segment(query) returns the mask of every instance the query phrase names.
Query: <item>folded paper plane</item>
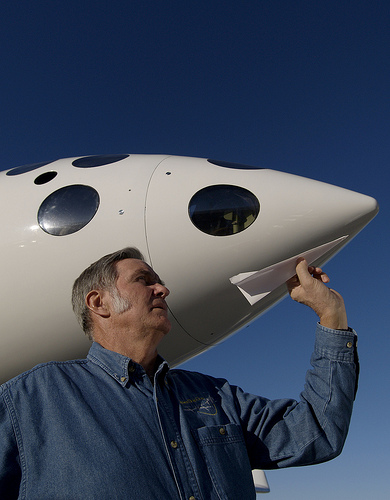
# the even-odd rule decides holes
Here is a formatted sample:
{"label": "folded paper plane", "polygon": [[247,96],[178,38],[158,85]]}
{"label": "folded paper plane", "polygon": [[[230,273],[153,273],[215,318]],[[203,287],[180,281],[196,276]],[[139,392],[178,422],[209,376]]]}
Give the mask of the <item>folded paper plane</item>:
{"label": "folded paper plane", "polygon": [[289,279],[295,275],[296,260],[300,257],[304,257],[309,265],[347,238],[347,235],[294,256],[286,260],[279,262],[261,270],[249,272],[241,273],[230,278],[231,283],[237,286],[251,305],[256,303]]}

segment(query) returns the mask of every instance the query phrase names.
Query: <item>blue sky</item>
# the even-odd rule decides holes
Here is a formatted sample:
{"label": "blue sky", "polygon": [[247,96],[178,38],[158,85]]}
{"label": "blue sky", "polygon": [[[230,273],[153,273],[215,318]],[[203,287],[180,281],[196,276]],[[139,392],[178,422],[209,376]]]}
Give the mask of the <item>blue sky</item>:
{"label": "blue sky", "polygon": [[[116,0],[104,1],[17,0],[0,4],[0,47],[2,76],[0,82],[0,169],[70,156],[115,153],[164,153],[212,158],[261,166],[305,176],[371,195],[380,202],[380,215],[326,266],[332,285],[344,295],[351,324],[359,333],[361,381],[348,439],[343,454],[329,464],[267,473],[271,488],[268,499],[385,499],[388,494],[390,384],[388,308],[389,203],[390,119],[390,4],[385,1],[335,1],[319,2],[295,0],[185,1]],[[187,363],[185,367],[224,377],[254,393],[272,398],[299,397],[313,344],[315,317],[311,311],[286,299],[251,325],[216,348]]]}

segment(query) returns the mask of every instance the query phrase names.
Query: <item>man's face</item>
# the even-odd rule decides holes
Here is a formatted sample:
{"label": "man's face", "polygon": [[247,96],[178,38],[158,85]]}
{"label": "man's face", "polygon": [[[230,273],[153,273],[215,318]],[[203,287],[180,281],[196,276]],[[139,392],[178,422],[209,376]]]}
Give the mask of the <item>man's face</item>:
{"label": "man's face", "polygon": [[[127,327],[136,333],[145,335],[155,332],[160,333],[162,337],[169,332],[171,326],[168,317],[168,311],[165,299],[169,294],[169,290],[162,284],[158,275],[154,272],[152,268],[142,261],[137,259],[127,259],[119,261],[116,265],[118,274],[116,287],[123,306],[118,309],[118,300],[115,302],[115,292],[111,298],[113,309],[113,315],[119,327]],[[124,303],[128,303],[128,307],[123,307]]]}

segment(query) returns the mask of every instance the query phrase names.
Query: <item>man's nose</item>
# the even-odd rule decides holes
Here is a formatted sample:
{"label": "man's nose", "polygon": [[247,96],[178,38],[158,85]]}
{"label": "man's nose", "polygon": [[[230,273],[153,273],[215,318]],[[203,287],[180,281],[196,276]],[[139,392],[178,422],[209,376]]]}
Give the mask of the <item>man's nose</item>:
{"label": "man's nose", "polygon": [[162,298],[166,298],[170,293],[170,290],[164,285],[160,283],[156,283],[155,286],[155,294],[162,297]]}

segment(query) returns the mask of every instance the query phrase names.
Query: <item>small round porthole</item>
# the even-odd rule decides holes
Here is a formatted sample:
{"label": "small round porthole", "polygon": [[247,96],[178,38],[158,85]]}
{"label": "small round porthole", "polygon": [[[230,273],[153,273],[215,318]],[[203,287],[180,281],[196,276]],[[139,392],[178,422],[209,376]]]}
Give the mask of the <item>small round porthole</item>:
{"label": "small round porthole", "polygon": [[244,188],[232,185],[216,185],[209,186],[197,192],[190,201],[189,206],[189,215],[194,225],[201,231],[207,234],[215,236],[224,236],[236,234],[246,229],[254,222],[258,215],[260,210],[260,204],[256,196],[251,192]]}
{"label": "small round porthole", "polygon": [[90,186],[82,185],[69,185],[58,190],[49,195],[42,203],[38,211],[38,224],[46,233],[56,236],[62,236],[71,234],[77,232],[85,226],[91,221],[98,209],[100,200],[98,192]]}

